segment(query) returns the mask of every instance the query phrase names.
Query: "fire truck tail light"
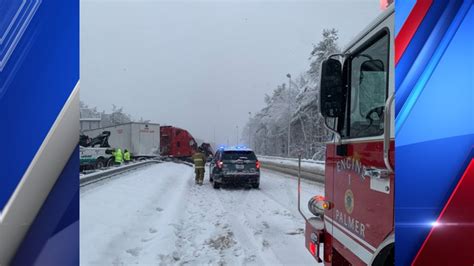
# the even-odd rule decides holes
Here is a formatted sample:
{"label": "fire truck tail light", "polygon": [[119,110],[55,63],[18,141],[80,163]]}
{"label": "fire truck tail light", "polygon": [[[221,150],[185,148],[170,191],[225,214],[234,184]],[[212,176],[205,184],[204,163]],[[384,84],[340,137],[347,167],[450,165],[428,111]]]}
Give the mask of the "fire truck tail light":
{"label": "fire truck tail light", "polygon": [[256,169],[260,169],[260,162],[258,161],[256,161]]}
{"label": "fire truck tail light", "polygon": [[310,242],[309,244],[309,248],[312,255],[315,256],[316,252],[316,245],[314,243]]}

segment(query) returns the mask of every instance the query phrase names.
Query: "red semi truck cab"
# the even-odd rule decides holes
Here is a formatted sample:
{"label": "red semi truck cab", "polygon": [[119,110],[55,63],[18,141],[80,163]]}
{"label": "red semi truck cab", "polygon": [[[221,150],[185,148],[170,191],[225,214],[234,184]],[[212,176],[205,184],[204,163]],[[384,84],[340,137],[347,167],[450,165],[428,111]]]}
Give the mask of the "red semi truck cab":
{"label": "red semi truck cab", "polygon": [[190,158],[197,149],[197,144],[195,140],[191,134],[186,130],[179,128],[171,126],[161,126],[160,129],[160,153],[162,156],[166,156],[178,158]]}
{"label": "red semi truck cab", "polygon": [[[325,119],[327,128],[334,133],[333,141],[327,143],[325,177],[325,195],[318,195],[310,200],[309,208],[314,217],[306,218],[305,240],[307,248],[318,261],[324,261],[325,265],[393,265],[394,254],[394,114],[393,104],[395,81],[394,76],[394,7],[392,5],[347,46],[342,54],[333,55],[323,62],[321,70],[320,98],[322,115]],[[320,255],[320,246],[324,251]]]}

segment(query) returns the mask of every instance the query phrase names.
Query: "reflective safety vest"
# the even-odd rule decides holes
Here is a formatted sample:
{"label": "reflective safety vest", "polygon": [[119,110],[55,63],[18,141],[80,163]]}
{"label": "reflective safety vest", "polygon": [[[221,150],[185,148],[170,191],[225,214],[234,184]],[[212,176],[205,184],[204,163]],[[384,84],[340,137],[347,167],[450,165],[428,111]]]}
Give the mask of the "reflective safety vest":
{"label": "reflective safety vest", "polygon": [[118,163],[122,163],[123,161],[123,155],[121,149],[117,149],[113,154],[115,159],[115,162]]}
{"label": "reflective safety vest", "polygon": [[130,152],[128,151],[124,153],[124,160],[126,161],[130,161],[131,155],[130,157]]}

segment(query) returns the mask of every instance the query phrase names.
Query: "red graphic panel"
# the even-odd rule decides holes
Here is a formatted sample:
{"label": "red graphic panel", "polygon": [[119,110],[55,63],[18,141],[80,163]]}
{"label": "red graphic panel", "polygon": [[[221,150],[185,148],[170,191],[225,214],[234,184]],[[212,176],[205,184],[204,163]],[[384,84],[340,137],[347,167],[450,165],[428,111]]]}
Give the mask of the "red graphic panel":
{"label": "red graphic panel", "polygon": [[424,265],[474,265],[474,250],[472,242],[474,238],[474,159],[472,159],[441,213],[437,221],[433,225],[432,229],[419,251],[412,264],[413,266]]}
{"label": "red graphic panel", "polygon": [[413,8],[406,21],[403,25],[395,40],[395,63],[398,64],[398,62],[408,46],[411,40],[429,9],[432,4],[432,0],[418,0]]}

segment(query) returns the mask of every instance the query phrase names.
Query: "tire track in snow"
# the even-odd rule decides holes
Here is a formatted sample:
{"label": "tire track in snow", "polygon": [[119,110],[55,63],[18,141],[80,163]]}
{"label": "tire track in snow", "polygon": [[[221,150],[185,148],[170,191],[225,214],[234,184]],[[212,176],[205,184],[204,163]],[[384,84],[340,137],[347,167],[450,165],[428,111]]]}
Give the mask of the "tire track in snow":
{"label": "tire track in snow", "polygon": [[239,265],[243,264],[245,259],[242,255],[243,250],[237,236],[229,225],[228,218],[228,212],[218,204],[214,196],[215,192],[207,182],[202,186],[196,186],[190,180],[189,197],[189,201],[184,215],[177,228],[176,233],[178,237],[176,244],[174,253],[180,260],[179,264],[215,264],[224,265],[228,263],[232,265],[238,264]]}
{"label": "tire track in snow", "polygon": [[240,191],[221,191],[224,189],[212,191],[215,197],[216,195],[216,201],[222,209],[232,210],[232,212],[228,212],[226,219],[228,222],[238,241],[243,248],[245,253],[246,253],[245,262],[249,264],[268,265],[275,265],[281,263],[275,259],[275,254],[268,254],[262,251],[261,246],[256,244],[259,242],[254,236],[257,234],[257,230],[249,230],[250,222],[246,219],[239,219],[246,216],[237,217],[234,213],[244,214],[245,210],[241,206],[247,202],[250,191],[244,191],[244,195],[240,195],[243,193],[236,193],[243,197],[243,201],[237,202],[233,194],[227,193],[225,196],[220,193],[233,192],[242,192]]}
{"label": "tire track in snow", "polygon": [[[259,259],[257,264],[271,265],[280,264],[312,264],[315,262],[304,248],[304,237],[303,233],[304,223],[303,219],[292,214],[290,207],[271,197],[272,193],[285,194],[285,189],[282,188],[279,181],[288,182],[283,176],[276,180],[267,177],[266,173],[262,171],[261,184],[261,190],[225,189],[215,190],[218,201],[224,209],[228,209],[230,213],[228,218],[234,231],[237,236],[242,236],[239,240],[250,245],[255,252],[254,256]],[[297,252],[288,253],[288,250],[293,250]],[[295,204],[294,209],[298,208]]]}

